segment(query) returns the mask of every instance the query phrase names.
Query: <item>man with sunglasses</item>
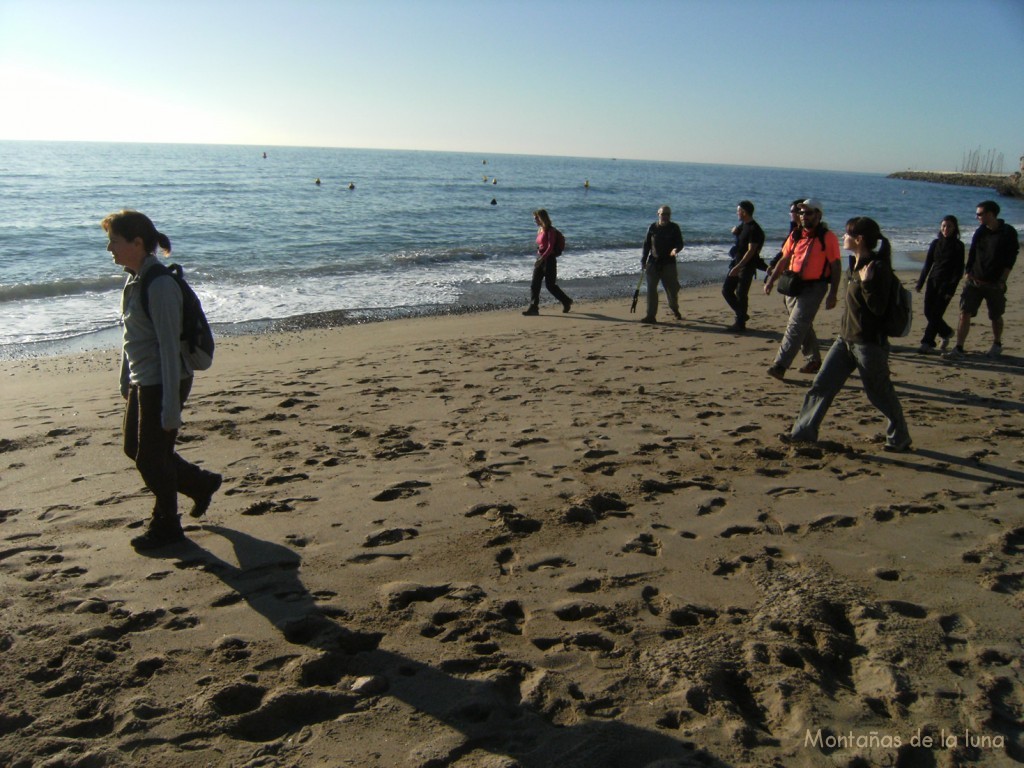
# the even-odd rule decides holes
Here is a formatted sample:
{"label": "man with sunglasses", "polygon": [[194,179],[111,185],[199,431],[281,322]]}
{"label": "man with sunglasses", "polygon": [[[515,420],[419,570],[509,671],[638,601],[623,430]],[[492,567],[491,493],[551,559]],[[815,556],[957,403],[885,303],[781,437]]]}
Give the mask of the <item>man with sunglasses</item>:
{"label": "man with sunglasses", "polygon": [[962,360],[965,355],[963,344],[969,332],[972,318],[976,316],[982,302],[986,303],[992,325],[993,343],[986,356],[997,359],[1002,353],[1003,316],[1006,304],[1006,281],[1019,253],[1019,237],[1016,229],[998,217],[1000,206],[990,199],[978,204],[976,214],[980,224],[973,237],[965,268],[966,277],[960,298],[960,316],[957,331],[956,346],[944,355],[947,360]]}
{"label": "man with sunglasses", "polygon": [[799,226],[793,230],[783,246],[783,255],[770,274],[764,288],[766,295],[770,295],[774,285],[787,270],[799,274],[802,287],[798,295],[785,297],[785,304],[790,313],[783,339],[774,361],[767,371],[770,376],[782,381],[799,350],[805,355],[805,365],[799,369],[801,373],[814,374],[821,368],[821,353],[813,325],[814,318],[823,300],[828,311],[836,306],[841,274],[841,257],[838,240],[822,221],[823,213],[822,204],[815,198],[803,200],[799,208]]}

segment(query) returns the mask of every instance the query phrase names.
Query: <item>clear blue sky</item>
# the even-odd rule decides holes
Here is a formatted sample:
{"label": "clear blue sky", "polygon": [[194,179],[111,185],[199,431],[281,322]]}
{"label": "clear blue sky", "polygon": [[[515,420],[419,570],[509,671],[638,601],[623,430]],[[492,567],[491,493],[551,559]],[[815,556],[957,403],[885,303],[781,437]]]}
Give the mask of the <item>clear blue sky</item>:
{"label": "clear blue sky", "polygon": [[969,149],[1004,153],[1006,172],[1016,170],[1024,148],[1024,0],[365,0],[103,0],[0,0],[0,139],[90,140],[389,148],[630,158],[866,171],[955,170]]}

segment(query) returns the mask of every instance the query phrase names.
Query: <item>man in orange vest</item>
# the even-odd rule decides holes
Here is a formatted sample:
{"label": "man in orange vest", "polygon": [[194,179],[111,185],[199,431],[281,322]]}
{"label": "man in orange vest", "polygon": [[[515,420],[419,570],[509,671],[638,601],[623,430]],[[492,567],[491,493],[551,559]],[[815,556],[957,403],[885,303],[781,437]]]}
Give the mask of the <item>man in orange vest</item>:
{"label": "man in orange vest", "polygon": [[838,239],[822,220],[823,214],[822,204],[817,199],[811,198],[803,201],[799,209],[800,226],[794,229],[783,246],[781,258],[769,276],[764,288],[765,294],[771,294],[774,284],[784,277],[791,286],[785,296],[786,306],[790,313],[783,339],[774,361],[766,373],[781,381],[800,350],[805,356],[805,365],[799,369],[801,373],[814,374],[821,368],[821,352],[813,326],[815,316],[823,300],[828,311],[836,306],[841,274],[841,257]]}

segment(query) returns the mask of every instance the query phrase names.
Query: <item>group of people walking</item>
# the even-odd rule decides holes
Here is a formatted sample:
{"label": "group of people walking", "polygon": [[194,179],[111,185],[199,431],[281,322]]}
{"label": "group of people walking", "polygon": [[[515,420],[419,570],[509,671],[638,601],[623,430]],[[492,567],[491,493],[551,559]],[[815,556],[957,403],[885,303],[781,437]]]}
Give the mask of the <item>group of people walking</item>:
{"label": "group of people walking", "polygon": [[[801,372],[816,375],[786,440],[815,441],[831,402],[852,373],[857,370],[869,400],[887,419],[885,450],[910,450],[911,438],[890,376],[888,339],[884,320],[893,294],[892,248],[873,218],[855,217],[847,221],[841,246],[851,254],[838,336],[823,361],[813,323],[822,302],[828,310],[839,305],[842,268],[839,240],[823,221],[823,205],[815,198],[796,200],[790,207],[791,229],[777,257],[768,266],[761,256],[766,236],[754,218],[754,205],[746,199],[738,203],[734,249],[721,293],[736,316],[729,330],[744,333],[749,319],[748,294],[757,269],[767,269],[764,293],[783,292],[789,319],[768,375],[781,381],[799,353],[805,358]],[[222,476],[186,461],[174,451],[182,410],[192,386],[193,372],[182,349],[183,293],[170,273],[144,277],[158,263],[157,250],[170,254],[171,242],[143,213],[127,210],[108,215],[102,222],[113,259],[127,274],[121,301],[124,337],[121,370],[121,393],[125,401],[123,447],[155,499],[147,529],[131,542],[140,552],[184,541],[177,503],[178,493],[192,499],[191,516],[202,517],[222,483]],[[928,252],[916,289],[925,291],[924,312],[927,322],[918,352],[934,352],[939,338],[947,359],[962,359],[971,321],[985,302],[993,331],[992,358],[1001,354],[1006,282],[1020,248],[1016,230],[998,217],[999,205],[989,200],[977,205],[978,226],[966,256],[956,217],[946,215]],[[661,206],[643,241],[641,262],[647,284],[647,307],[641,323],[656,324],[659,282],[664,289],[670,312],[681,321],[677,259],[684,246],[683,235],[668,206]],[[538,315],[542,283],[569,313],[574,301],[557,285],[557,260],[566,243],[545,209],[534,211],[537,253],[531,283],[531,303],[524,315]],[[965,280],[960,301],[960,314],[952,350],[947,347],[955,331],[943,318],[962,276]]]}
{"label": "group of people walking", "polygon": [[[794,200],[790,207],[790,232],[770,266],[762,257],[766,234],[754,218],[755,207],[748,199],[738,203],[736,212],[739,223],[731,230],[735,240],[721,294],[736,317],[727,330],[745,333],[749,316],[749,290],[758,269],[767,271],[763,292],[768,296],[776,289],[783,295],[788,318],[783,337],[767,374],[781,382],[798,355],[803,354],[801,373],[815,375],[787,440],[814,442],[831,403],[854,370],[858,372],[869,400],[887,419],[885,450],[900,452],[910,450],[912,440],[889,372],[889,348],[885,319],[895,295],[891,247],[876,221],[868,217],[850,218],[842,235],[842,248],[849,252],[849,274],[841,297],[842,261],[839,237],[825,224],[823,204],[815,198]],[[938,237],[931,243],[917,285],[918,292],[925,288],[924,313],[927,322],[918,351],[924,355],[935,350],[938,338],[946,360],[961,360],[965,355],[963,344],[982,302],[987,305],[994,341],[987,355],[994,358],[1001,354],[1006,282],[1020,248],[1016,229],[998,218],[1000,207],[988,199],[977,206],[978,224],[966,259],[956,216],[943,217]],[[657,324],[659,282],[664,290],[670,312],[681,321],[677,259],[684,246],[683,235],[668,206],[661,206],[643,241],[641,263],[647,283],[647,310],[640,323]],[[555,283],[556,272],[549,245],[551,225],[547,211],[537,211],[539,257],[535,267],[530,307],[524,314],[537,315],[541,277],[567,313],[572,302]],[[843,301],[839,335],[823,360],[813,322],[822,304],[830,311]],[[964,277],[955,346],[948,348],[955,331],[943,317],[961,281]]]}

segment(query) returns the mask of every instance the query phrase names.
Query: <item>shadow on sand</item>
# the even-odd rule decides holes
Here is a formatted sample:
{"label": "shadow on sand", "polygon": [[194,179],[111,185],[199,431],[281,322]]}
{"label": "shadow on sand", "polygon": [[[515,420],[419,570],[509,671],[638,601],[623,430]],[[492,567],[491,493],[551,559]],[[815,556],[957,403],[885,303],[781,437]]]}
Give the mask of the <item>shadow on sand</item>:
{"label": "shadow on sand", "polygon": [[[292,549],[229,528],[206,524],[203,530],[225,537],[233,547],[239,565],[228,563],[191,540],[162,556],[179,558],[178,567],[201,570],[216,576],[279,631],[288,642],[320,652],[303,666],[301,674],[306,687],[270,701],[257,685],[239,682],[219,692],[218,709],[232,713],[219,726],[222,731],[245,741],[267,742],[290,735],[305,726],[332,721],[348,712],[367,712],[380,697],[392,697],[464,734],[465,739],[448,760],[479,750],[513,759],[522,768],[576,767],[603,768],[694,766],[728,768],[728,764],[685,741],[612,720],[592,720],[572,726],[556,725],[521,700],[520,685],[529,667],[510,659],[488,668],[485,682],[459,676],[477,671],[470,662],[432,665],[379,647],[385,635],[354,631],[343,626],[344,612],[325,610],[299,579],[300,556]],[[377,684],[373,692],[356,693],[337,686],[344,678],[370,678]]]}

